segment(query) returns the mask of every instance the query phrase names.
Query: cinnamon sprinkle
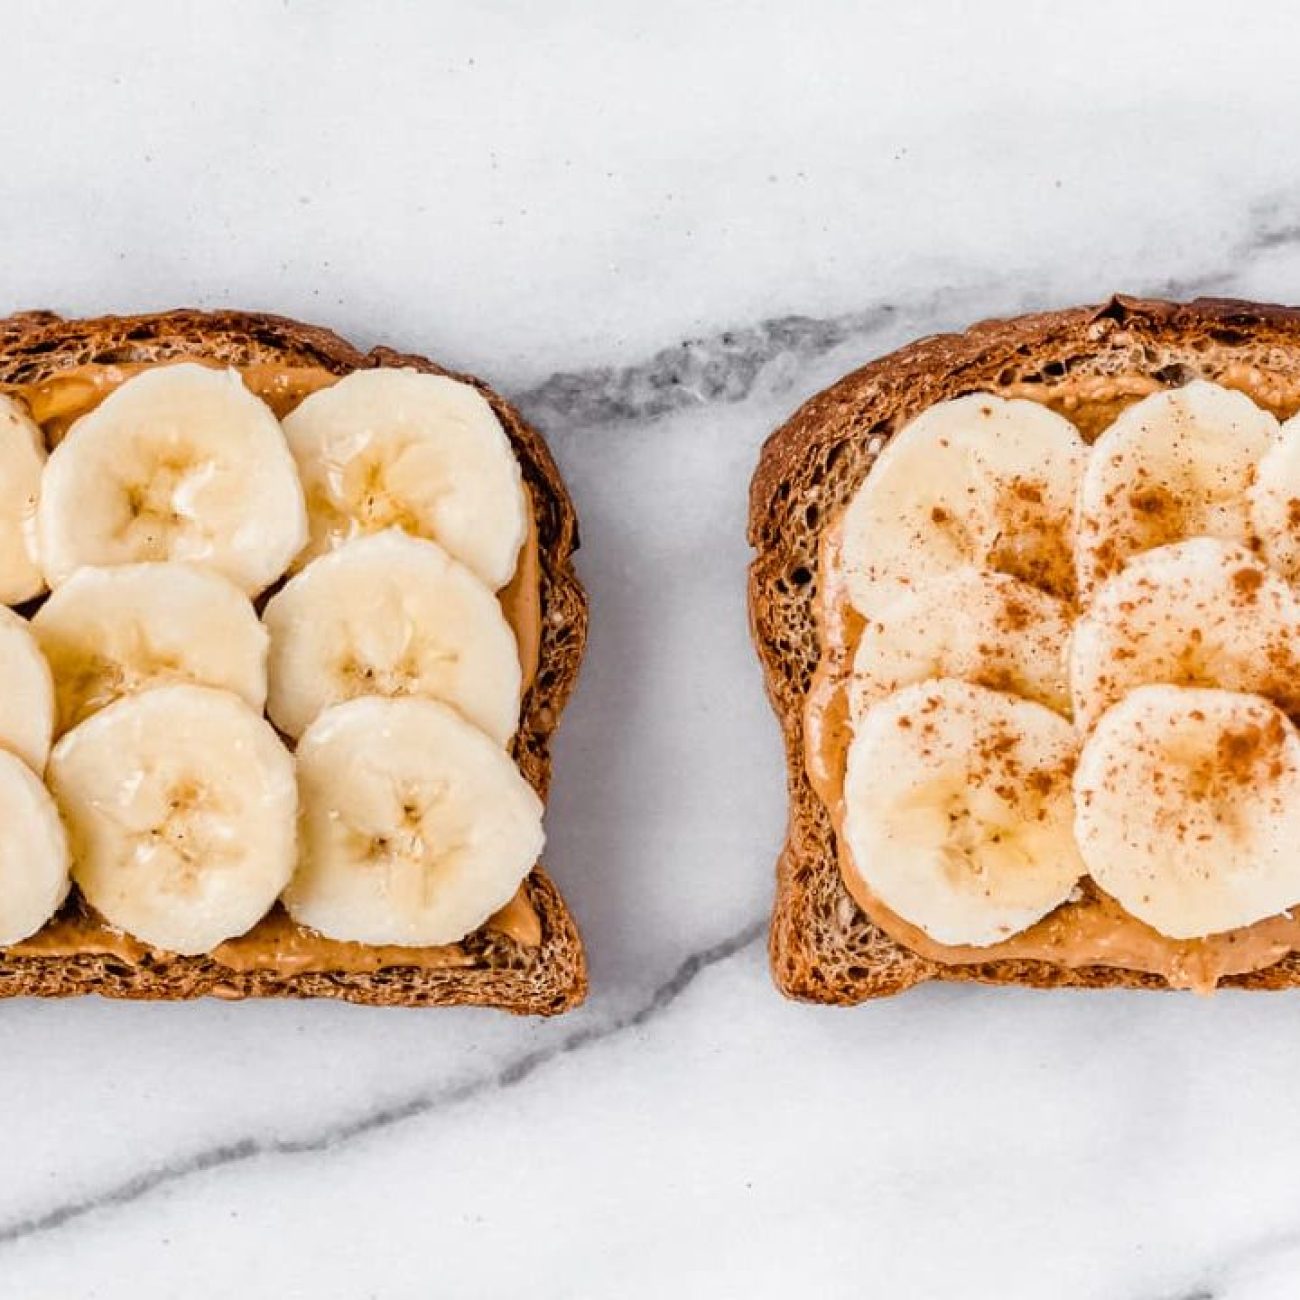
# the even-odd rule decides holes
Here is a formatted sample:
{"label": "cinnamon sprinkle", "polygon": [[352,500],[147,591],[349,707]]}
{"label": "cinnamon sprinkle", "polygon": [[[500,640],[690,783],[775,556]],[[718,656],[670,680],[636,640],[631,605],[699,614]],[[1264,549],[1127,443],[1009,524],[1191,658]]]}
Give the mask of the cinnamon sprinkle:
{"label": "cinnamon sprinkle", "polygon": [[1237,570],[1230,576],[1234,589],[1243,600],[1253,604],[1264,581],[1264,575],[1259,569],[1246,567]]}

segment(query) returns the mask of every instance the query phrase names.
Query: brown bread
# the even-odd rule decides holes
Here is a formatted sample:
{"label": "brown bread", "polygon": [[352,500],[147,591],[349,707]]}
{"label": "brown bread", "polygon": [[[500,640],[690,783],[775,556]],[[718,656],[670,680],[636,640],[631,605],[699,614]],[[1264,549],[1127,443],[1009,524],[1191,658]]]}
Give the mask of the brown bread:
{"label": "brown bread", "polygon": [[[538,864],[523,888],[541,923],[542,943],[532,948],[490,928],[482,928],[459,945],[456,966],[392,966],[370,972],[266,970],[234,971],[206,956],[184,957],[152,953],[137,960],[93,951],[98,922],[82,913],[74,896],[65,915],[85,933],[88,950],[76,956],[20,956],[0,949],[0,996],[66,996],[90,993],[138,999],[184,999],[213,994],[224,997],[326,997],[366,1004],[416,1006],[471,1004],[499,1007],[520,1014],[556,1014],[579,1004],[588,990],[585,955],[574,921],[551,880]],[[82,365],[157,363],[190,358],[237,366],[318,367],[339,374],[374,366],[408,366],[439,374],[452,373],[428,360],[380,347],[364,354],[330,331],[269,315],[180,310],[146,316],[67,320],[46,312],[23,313],[0,321],[0,386],[32,384]],[[579,540],[574,507],[544,440],[511,405],[474,377],[453,375],[483,391],[510,436],[534,506],[540,563],[541,641],[537,675],[524,700],[520,727],[511,751],[529,781],[544,800],[550,779],[550,740],[575,681],[584,652],[588,602],[571,564]]]}
{"label": "brown bread", "polygon": [[[769,696],[782,728],[787,763],[789,812],[787,838],[777,866],[777,892],[770,934],[770,955],[776,985],[790,997],[844,1005],[894,993],[929,979],[1052,987],[1163,987],[1161,977],[1104,965],[1072,969],[1042,961],[994,961],[973,965],[943,965],[925,959],[887,937],[851,900],[840,878],[830,818],[808,782],[803,763],[803,705],[821,651],[813,615],[819,533],[852,497],[887,437],[934,403],[983,390],[1036,399],[1076,421],[1089,439],[1143,393],[1201,378],[1238,388],[1283,419],[1300,411],[1300,309],[1214,298],[1181,304],[1116,296],[1103,305],[981,323],[961,334],[923,338],[848,375],[804,404],[765,444],[751,487],[748,538],[755,553],[749,579],[750,620]],[[1265,969],[1224,979],[1225,986],[1276,990],[1300,984],[1300,952]]]}

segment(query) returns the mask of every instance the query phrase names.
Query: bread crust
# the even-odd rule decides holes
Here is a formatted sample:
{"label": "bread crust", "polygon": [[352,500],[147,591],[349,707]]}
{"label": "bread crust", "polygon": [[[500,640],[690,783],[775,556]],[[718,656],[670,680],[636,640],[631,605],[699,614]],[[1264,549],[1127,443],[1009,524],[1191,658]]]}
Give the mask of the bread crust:
{"label": "bread crust", "polygon": [[[79,365],[149,363],[195,358],[237,366],[321,367],[338,374],[380,366],[406,366],[473,384],[491,404],[511,439],[533,502],[538,538],[541,597],[541,640],[537,674],[522,703],[520,728],[511,750],[525,777],[545,801],[551,775],[550,741],[574,685],[585,650],[588,616],[587,597],[572,567],[579,539],[575,509],[544,439],[513,406],[476,377],[454,373],[425,358],[378,346],[365,354],[329,330],[268,314],[182,309],[156,314],[69,320],[48,312],[27,312],[0,320],[0,385],[35,383]],[[372,1005],[484,1005],[522,1014],[556,1015],[580,1003],[588,992],[585,954],[574,920],[551,880],[538,864],[523,886],[542,923],[542,945],[532,949],[490,929],[480,929],[462,944],[468,964],[451,967],[392,967],[369,973],[233,971],[205,956],[152,958],[136,962],[92,952],[73,957],[15,956],[0,949],[0,997],[26,995],[57,997],[91,993],[124,998],[174,1000],[210,995],[225,997],[325,997]]]}
{"label": "bread crust", "polygon": [[[979,323],[963,333],[925,337],[855,371],[806,402],[765,443],[751,484],[748,537],[754,553],[749,572],[749,617],[769,699],[781,725],[786,755],[789,815],[786,841],[779,857],[769,947],[773,975],[778,988],[793,999],[845,1005],[895,993],[928,980],[1057,987],[1168,987],[1160,976],[1100,965],[1071,969],[1044,961],[1006,960],[957,967],[931,962],[892,940],[855,906],[841,881],[829,815],[809,785],[803,759],[803,703],[821,651],[814,616],[819,532],[856,490],[885,441],[926,407],[970,392],[1014,390],[1070,415],[1090,385],[1103,392],[1135,379],[1170,388],[1200,377],[1240,388],[1283,419],[1300,410],[1300,308],[1225,299],[1200,299],[1184,304],[1116,295],[1104,304]],[[1300,984],[1300,952],[1262,970],[1223,979],[1224,986],[1279,990]]]}

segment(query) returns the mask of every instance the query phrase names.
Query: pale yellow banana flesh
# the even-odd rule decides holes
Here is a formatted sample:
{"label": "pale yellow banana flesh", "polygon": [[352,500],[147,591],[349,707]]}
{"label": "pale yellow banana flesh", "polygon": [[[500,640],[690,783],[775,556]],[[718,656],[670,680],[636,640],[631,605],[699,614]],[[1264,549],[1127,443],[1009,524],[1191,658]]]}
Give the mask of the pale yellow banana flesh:
{"label": "pale yellow banana flesh", "polygon": [[1152,685],[1136,688],[1102,716],[1083,748],[1075,776],[1076,836],[1093,879],[1134,916],[1174,939],[1193,938],[1246,926],[1287,909],[1300,898],[1300,737],[1284,714],[1259,696],[1213,689]]}
{"label": "pale yellow banana flesh", "polygon": [[40,430],[20,404],[7,396],[0,395],[0,604],[14,605],[36,597],[46,588],[36,552],[36,519],[41,477],[46,458]]}
{"label": "pale yellow banana flesh", "polygon": [[36,775],[17,756],[0,750],[0,882],[0,946],[16,943],[35,933],[57,912],[69,889],[69,861],[67,839],[54,802]]}
{"label": "pale yellow banana flesh", "polygon": [[1300,584],[1300,417],[1294,416],[1283,424],[1274,442],[1260,461],[1250,491],[1250,517],[1255,543],[1270,566],[1291,584]]}
{"label": "pale yellow banana flesh", "polygon": [[284,734],[297,738],[326,707],[361,695],[420,696],[446,701],[503,746],[514,733],[518,720],[521,672],[515,637],[493,592],[436,543],[391,530],[350,542],[314,560],[269,601],[263,615],[271,640],[269,716]]}
{"label": "pale yellow banana flesh", "polygon": [[231,690],[258,714],[264,708],[267,690],[267,635],[246,595],[216,571],[178,562],[149,562],[105,568],[82,567],[51,595],[34,617],[32,627],[54,671],[58,701],[58,735],[115,700],[159,684],[193,683]]}
{"label": "pale yellow banana flesh", "polygon": [[1075,626],[1070,649],[1070,679],[1075,719],[1084,732],[1090,731],[1103,713],[1138,685],[1159,684],[1218,687],[1262,695],[1293,713],[1300,712],[1300,595],[1245,547],[1208,538],[1197,538],[1138,553],[1117,576],[1104,583]]}
{"label": "pale yellow banana flesh", "polygon": [[1252,541],[1250,493],[1257,467],[1278,436],[1277,421],[1243,394],[1201,381],[1178,389],[1159,392],[1126,409],[1094,444],[1079,491],[1076,560],[1080,596],[1086,604],[1102,582],[1120,571],[1131,555],[1193,537],[1208,537],[1245,545]]}
{"label": "pale yellow banana flesh", "polygon": [[936,678],[955,678],[1022,696],[1068,715],[1069,698],[1064,659],[1071,626],[1070,608],[1055,597],[1007,575],[963,568],[937,579],[891,605],[878,618],[867,621],[857,646],[851,688],[853,717],[907,685]]}
{"label": "pale yellow banana flesh", "polygon": [[513,574],[526,532],[526,504],[520,470],[507,434],[486,400],[471,386],[445,377],[408,370],[360,370],[304,400],[283,422],[306,493],[312,538],[298,565],[353,538],[395,527],[438,542],[493,590],[501,589]]}
{"label": "pale yellow banana flesh", "polygon": [[159,687],[113,702],[64,736],[53,749],[48,778],[70,833],[74,879],[87,899],[109,922],[148,944],[184,955],[209,951],[226,939],[242,934],[267,914],[295,866],[297,797],[293,760],[270,726],[232,693],[192,684]]}
{"label": "pale yellow banana flesh", "polygon": [[845,577],[849,601],[867,619],[880,619],[894,601],[959,568],[974,568],[1006,573],[1066,599],[1072,594],[1074,579],[1069,537],[1077,487],[1088,452],[1079,432],[1066,420],[1036,403],[977,393],[929,408],[889,440],[846,510],[841,527],[839,565]]}
{"label": "pale yellow banana flesh", "polygon": [[39,555],[48,583],[56,588],[83,565],[107,566],[139,561],[185,560],[215,569],[252,596],[282,576],[307,539],[303,493],[279,423],[265,403],[249,392],[237,372],[184,363],[157,367],[135,375],[74,424],[50,456],[43,478],[37,521]]}
{"label": "pale yellow banana flesh", "polygon": [[447,706],[428,699],[362,697],[326,709],[300,739],[297,755],[302,804],[301,863],[283,898],[294,919],[333,938],[373,944],[434,945],[458,942],[510,899],[539,856],[543,843],[540,800],[500,747]]}
{"label": "pale yellow banana flesh", "polygon": [[1040,705],[966,682],[944,679],[908,686],[868,710],[858,722],[849,752],[845,789],[845,832],[854,865],[872,893],[897,914],[944,944],[988,946],[1025,928],[1067,900],[1085,871],[1073,838],[1070,782],[1077,742],[1069,722]]}
{"label": "pale yellow banana flesh", "polygon": [[[269,702],[273,719],[295,736],[342,699],[361,712],[399,706],[382,733],[406,737],[388,751],[370,735],[351,737],[371,764],[344,802],[358,827],[386,824],[394,788],[406,791],[380,857],[391,866],[390,888],[368,893],[334,925],[335,899],[356,883],[305,870],[299,883],[303,909],[340,933],[378,925],[376,942],[439,943],[462,937],[511,898],[542,848],[541,804],[503,748],[517,727],[521,671],[514,635],[494,594],[514,573],[531,509],[510,440],[489,403],[469,384],[411,371],[359,372],[301,404],[289,418],[297,445],[236,372],[181,362],[134,374],[73,424],[46,462],[39,431],[18,404],[0,402],[18,433],[0,440],[0,597],[21,600],[53,587],[32,627],[0,610],[0,664],[8,689],[0,704],[0,742],[47,772],[69,833],[72,879],[109,923],[161,950],[202,953],[257,924],[284,889],[297,867],[297,792],[293,759],[260,713],[268,702],[268,626],[278,630],[279,676]],[[264,626],[250,600],[316,551],[324,554],[269,603]],[[65,843],[59,886],[30,928],[48,919],[68,888],[69,851]],[[0,872],[0,935],[21,928]],[[388,804],[366,807],[369,777],[388,791]],[[0,811],[5,805],[7,755],[0,753]],[[416,831],[407,809],[424,797]]]}
{"label": "pale yellow banana flesh", "polygon": [[0,607],[0,747],[18,755],[38,776],[43,772],[51,744],[55,713],[55,691],[51,671],[28,622],[12,611]]}

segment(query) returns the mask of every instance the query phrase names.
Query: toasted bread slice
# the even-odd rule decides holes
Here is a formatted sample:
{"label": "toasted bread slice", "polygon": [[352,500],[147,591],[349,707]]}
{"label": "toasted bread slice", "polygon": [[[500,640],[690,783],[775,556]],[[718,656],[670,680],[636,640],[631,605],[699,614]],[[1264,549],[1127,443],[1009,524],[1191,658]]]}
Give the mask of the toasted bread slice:
{"label": "toasted bread slice", "polygon": [[[501,928],[484,927],[442,954],[446,960],[368,970],[294,970],[292,962],[235,971],[208,956],[184,957],[150,951],[137,956],[104,941],[104,927],[74,895],[56,921],[72,942],[58,955],[21,955],[0,948],[0,996],[65,996],[90,993],[137,999],[185,999],[211,994],[224,997],[327,997],[374,1005],[487,1005],[522,1014],[556,1014],[581,1002],[587,990],[585,954],[574,921],[551,880],[539,864],[523,885],[523,895],[540,923],[541,944],[518,942]],[[270,315],[180,310],[148,316],[66,320],[42,311],[0,319],[0,388],[39,384],[76,367],[165,363],[188,358],[239,367],[322,370],[341,375],[360,368],[405,366],[440,374],[451,374],[431,361],[380,347],[364,354],[329,331]],[[550,740],[575,681],[585,648],[588,603],[571,564],[578,542],[577,520],[569,495],[543,439],[511,405],[474,377],[451,375],[482,390],[510,436],[533,504],[538,553],[541,633],[536,676],[525,697],[512,753],[526,778],[544,800],[550,779]]]}
{"label": "toasted bread slice", "polygon": [[[1282,419],[1300,410],[1300,309],[1212,298],[1183,304],[1116,297],[1103,305],[982,323],[962,334],[925,338],[856,371],[807,402],[766,442],[750,489],[749,540],[756,553],[749,574],[750,620],[771,701],[782,727],[788,770],[789,820],[787,838],[777,866],[777,891],[770,936],[771,965],[778,988],[793,998],[844,1005],[895,993],[929,979],[1037,986],[1167,987],[1161,976],[1101,965],[1073,969],[1043,961],[1005,960],[967,965],[935,964],[894,941],[862,914],[842,883],[830,817],[809,784],[803,758],[804,701],[821,652],[814,612],[819,536],[859,486],[890,434],[936,403],[980,390],[1036,399],[1070,418],[1091,439],[1127,405],[1154,390],[1204,378],[1241,390]],[[1223,979],[1223,985],[1276,990],[1300,984],[1300,952],[1264,969]]]}

